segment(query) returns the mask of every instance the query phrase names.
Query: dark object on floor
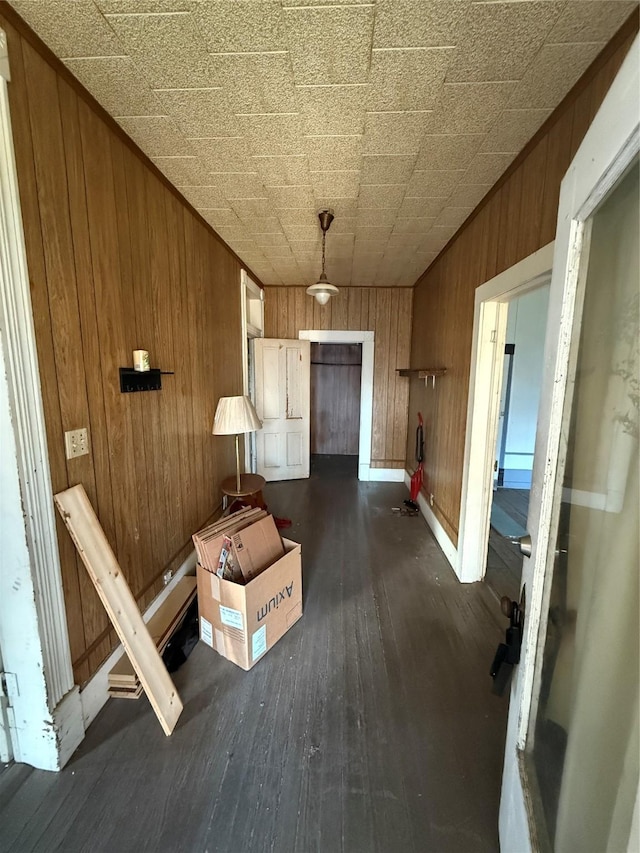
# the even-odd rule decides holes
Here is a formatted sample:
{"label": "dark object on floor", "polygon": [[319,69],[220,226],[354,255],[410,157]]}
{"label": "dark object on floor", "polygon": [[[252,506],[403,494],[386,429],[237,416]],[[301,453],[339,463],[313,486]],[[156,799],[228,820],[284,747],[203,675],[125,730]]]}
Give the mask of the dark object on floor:
{"label": "dark object on floor", "polygon": [[417,503],[412,499],[405,499],[404,502],[405,506],[409,509],[415,512],[419,512],[419,507]]}
{"label": "dark object on floor", "polygon": [[188,609],[180,626],[174,633],[163,653],[162,658],[169,673],[175,672],[185,662],[198,641],[199,637],[199,631],[197,599],[194,599]]}
{"label": "dark object on floor", "polygon": [[[397,515],[406,516],[416,516],[420,513],[417,507],[413,508],[407,505],[402,507],[392,507],[392,512]],[[408,504],[412,502],[405,501]]]}

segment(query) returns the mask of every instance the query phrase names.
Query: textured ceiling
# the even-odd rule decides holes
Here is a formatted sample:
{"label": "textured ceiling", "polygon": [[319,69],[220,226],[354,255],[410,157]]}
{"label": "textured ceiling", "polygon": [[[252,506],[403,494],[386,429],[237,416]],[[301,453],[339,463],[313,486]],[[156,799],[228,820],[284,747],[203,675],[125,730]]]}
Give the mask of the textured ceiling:
{"label": "textured ceiling", "polygon": [[327,274],[338,285],[412,285],[636,6],[626,0],[518,0],[514,2],[471,2],[467,0],[381,0],[366,2],[327,0],[12,0],[12,5],[161,170],[265,284],[313,284],[320,271],[320,231],[316,212],[331,206],[337,216],[327,236]]}

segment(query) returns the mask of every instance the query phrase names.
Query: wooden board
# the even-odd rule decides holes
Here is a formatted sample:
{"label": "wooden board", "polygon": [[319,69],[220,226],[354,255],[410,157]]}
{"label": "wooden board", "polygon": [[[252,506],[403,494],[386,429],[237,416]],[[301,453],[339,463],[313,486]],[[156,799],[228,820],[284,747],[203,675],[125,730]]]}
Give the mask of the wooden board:
{"label": "wooden board", "polygon": [[105,608],[161,724],[165,734],[170,735],[174,729],[183,707],[180,698],[138,609],[121,569],[87,497],[84,487],[80,484],[55,495],[55,502]]}
{"label": "wooden board", "polygon": [[[180,579],[167,598],[147,623],[147,628],[161,655],[196,594],[196,577],[188,576]],[[123,654],[109,672],[108,676],[109,684],[114,686],[118,683],[137,686],[137,676],[127,655]]]}

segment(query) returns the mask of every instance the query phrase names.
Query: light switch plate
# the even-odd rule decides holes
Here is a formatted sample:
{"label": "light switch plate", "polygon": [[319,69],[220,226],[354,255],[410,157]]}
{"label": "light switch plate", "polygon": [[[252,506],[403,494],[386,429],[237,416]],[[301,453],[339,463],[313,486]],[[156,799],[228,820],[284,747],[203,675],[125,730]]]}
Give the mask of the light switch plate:
{"label": "light switch plate", "polygon": [[75,430],[65,432],[65,446],[66,458],[71,459],[80,456],[85,455],[89,453],[88,438],[88,433],[86,428]]}

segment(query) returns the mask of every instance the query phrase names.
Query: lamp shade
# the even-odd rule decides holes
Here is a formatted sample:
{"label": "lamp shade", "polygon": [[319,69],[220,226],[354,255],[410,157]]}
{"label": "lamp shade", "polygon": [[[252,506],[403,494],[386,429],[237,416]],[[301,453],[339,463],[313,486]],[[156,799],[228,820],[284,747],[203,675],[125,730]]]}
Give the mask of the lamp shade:
{"label": "lamp shade", "polygon": [[253,405],[247,396],[234,396],[230,397],[220,397],[215,415],[212,433],[220,435],[245,433],[254,431],[262,428],[262,423],[258,417]]}

